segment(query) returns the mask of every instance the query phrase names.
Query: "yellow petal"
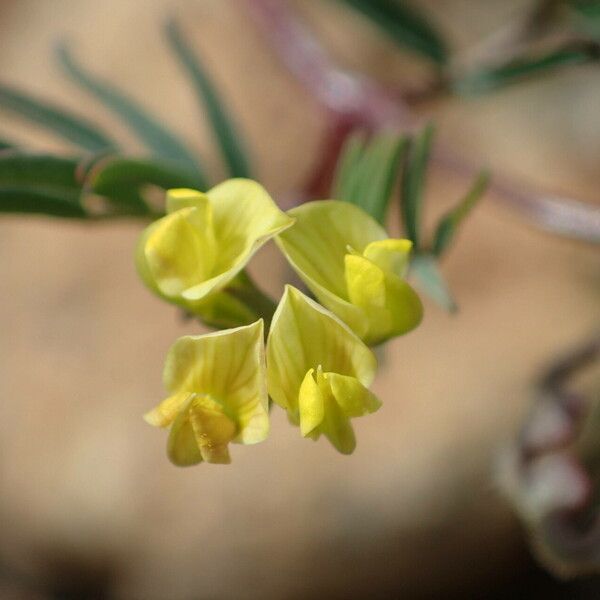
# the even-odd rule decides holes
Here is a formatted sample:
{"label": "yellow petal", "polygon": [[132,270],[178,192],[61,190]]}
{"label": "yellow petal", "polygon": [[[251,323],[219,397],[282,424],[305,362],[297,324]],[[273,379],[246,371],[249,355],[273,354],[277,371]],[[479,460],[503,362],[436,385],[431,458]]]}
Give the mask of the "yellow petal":
{"label": "yellow petal", "polygon": [[296,219],[295,225],[278,236],[276,241],[292,267],[324,306],[335,313],[361,337],[365,332],[367,325],[363,312],[349,302],[344,274],[344,260],[348,245],[361,254],[370,242],[387,238],[385,230],[363,210],[354,205],[341,201],[329,200],[310,202],[291,210],[287,213]]}
{"label": "yellow petal", "polygon": [[209,396],[221,403],[226,414],[236,423],[237,433],[234,441],[245,444],[257,443],[266,438],[269,432],[268,399],[266,390],[263,321],[259,320],[251,325],[200,336],[185,336],[176,341],[168,353],[163,376],[165,386],[171,394],[185,392]]}
{"label": "yellow petal", "polygon": [[314,369],[310,369],[306,374],[299,391],[299,404],[300,426],[302,435],[306,437],[322,423],[325,409],[323,396],[314,378]]}
{"label": "yellow petal", "polygon": [[337,403],[330,398],[327,403],[325,414],[325,418],[321,426],[321,431],[338,451],[343,454],[350,454],[356,449],[356,441],[355,434],[349,419],[343,412]]}
{"label": "yellow petal", "polygon": [[207,192],[213,210],[215,239],[218,251],[213,278],[183,291],[182,296],[189,301],[196,301],[215,290],[222,288],[243,269],[258,249],[271,238],[294,224],[294,219],[280,210],[263,187],[256,182],[245,179],[231,179],[218,185]]}
{"label": "yellow petal", "polygon": [[334,372],[355,377],[366,387],[371,384],[376,368],[376,359],[371,350],[343,323],[334,315],[293,287],[288,285],[273,318],[267,344],[268,375],[269,391],[274,401],[288,411],[292,420],[297,422],[299,418],[299,398],[300,388],[309,370],[316,369],[321,365],[323,371]]}
{"label": "yellow petal", "polygon": [[365,257],[380,267],[383,271],[393,273],[399,277],[405,277],[408,268],[410,255],[412,247],[412,241],[404,239],[388,239],[372,242],[366,247],[363,253]]}
{"label": "yellow petal", "polygon": [[210,219],[210,207],[205,207],[204,211],[198,208],[186,208],[173,213],[155,222],[144,237],[144,253],[145,265],[139,270],[149,275],[157,289],[167,297],[175,297],[204,279],[212,272],[215,260],[214,240],[208,233],[207,223]]}
{"label": "yellow petal", "polygon": [[376,411],[381,407],[381,403],[373,393],[360,383],[357,379],[336,373],[328,373],[324,375],[330,386],[333,396],[345,415],[348,417],[359,417]]}
{"label": "yellow petal", "polygon": [[167,454],[172,463],[178,466],[189,466],[197,464],[203,460],[197,443],[195,434],[190,421],[188,408],[193,400],[193,396],[191,396],[186,406],[179,414],[173,423],[170,430],[167,445]]}
{"label": "yellow petal", "polygon": [[404,280],[392,273],[383,271],[379,266],[364,257],[348,254],[346,258],[346,278],[349,295],[353,303],[358,307],[362,308],[368,320],[368,326],[363,338],[368,344],[378,344],[392,337],[406,333],[418,325],[422,318],[423,310],[421,302],[417,294]]}
{"label": "yellow petal", "polygon": [[151,425],[158,427],[167,427],[172,424],[179,413],[188,403],[190,396],[189,392],[184,391],[176,394],[169,397],[162,402],[155,408],[144,415],[144,420]]}
{"label": "yellow petal", "polygon": [[181,209],[190,207],[201,208],[207,205],[209,201],[207,195],[199,191],[185,188],[169,189],[166,194],[166,212],[171,213]]}
{"label": "yellow petal", "polygon": [[196,396],[190,407],[190,420],[197,444],[203,459],[208,463],[227,464],[231,462],[228,449],[228,445],[234,438],[237,432],[236,422],[225,413],[224,406],[209,396]]}

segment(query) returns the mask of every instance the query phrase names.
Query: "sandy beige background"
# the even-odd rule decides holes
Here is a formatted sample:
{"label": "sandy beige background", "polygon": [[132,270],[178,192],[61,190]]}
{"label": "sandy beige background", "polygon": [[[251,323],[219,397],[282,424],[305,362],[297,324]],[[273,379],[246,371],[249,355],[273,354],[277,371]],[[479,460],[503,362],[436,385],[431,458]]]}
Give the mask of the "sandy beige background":
{"label": "sandy beige background", "polygon": [[[141,226],[135,223],[89,225],[36,218],[0,218],[0,559],[12,568],[37,577],[95,576],[119,599],[367,597],[422,596],[495,586],[522,567],[521,533],[490,480],[495,451],[515,430],[530,401],[533,380],[558,351],[578,342],[599,323],[600,271],[597,250],[536,232],[489,197],[468,223],[444,267],[462,311],[452,318],[427,301],[425,322],[419,330],[388,345],[375,389],[385,403],[382,411],[357,423],[359,446],[353,458],[338,455],[325,443],[305,442],[276,410],[270,439],[257,447],[234,447],[232,467],[173,468],[165,457],[163,433],[147,426],[140,416],[163,396],[160,376],[165,352],[177,335],[201,331],[146,292],[134,273],[132,250]],[[58,75],[47,50],[66,34],[87,66],[117,82],[176,129],[203,156],[217,179],[222,174],[208,129],[160,35],[161,20],[172,10],[180,15],[249,140],[258,174],[276,197],[286,193],[308,176],[323,131],[324,117],[273,56],[237,0],[4,1],[0,3],[0,77],[92,116],[136,149],[124,128]],[[592,198],[599,182],[595,174],[600,138],[598,73],[579,69],[561,77],[503,92],[491,99],[431,106],[440,123],[442,139],[457,151],[538,182]],[[341,60],[390,80],[402,77],[405,61],[358,18],[341,14],[335,5],[315,1],[297,3]],[[435,13],[457,44],[465,44],[528,3],[485,3],[491,23],[481,25],[482,6],[464,23],[475,3],[449,2]],[[468,183],[439,170],[432,179],[428,197],[435,212],[458,197]],[[273,247],[263,250],[251,270],[276,294],[286,269]],[[2,114],[0,132],[27,140],[32,148],[60,148],[56,141]],[[16,585],[5,588],[6,597],[31,598]]]}

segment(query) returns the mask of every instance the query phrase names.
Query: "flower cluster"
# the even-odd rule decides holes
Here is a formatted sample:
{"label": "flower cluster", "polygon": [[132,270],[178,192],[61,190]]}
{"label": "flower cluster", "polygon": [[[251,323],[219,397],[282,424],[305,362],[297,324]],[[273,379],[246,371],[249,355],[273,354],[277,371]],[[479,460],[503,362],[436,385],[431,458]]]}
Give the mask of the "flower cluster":
{"label": "flower cluster", "polygon": [[[381,404],[369,389],[376,371],[376,358],[369,347],[415,328],[423,317],[419,298],[405,280],[411,245],[407,240],[389,239],[384,229],[359,207],[335,200],[309,202],[284,214],[257,182],[233,178],[204,193],[184,188],[167,192],[167,215],[151,224],[141,236],[136,255],[138,272],[149,289],[221,331],[205,335],[181,337],[168,351],[163,380],[169,396],[144,418],[152,425],[169,429],[168,456],[174,464],[184,466],[205,462],[230,463],[229,443],[253,444],[264,440],[269,432],[269,399],[287,411],[290,422],[300,427],[302,435],[316,440],[323,434],[339,452],[350,454],[357,445],[350,419],[376,411]],[[319,303],[288,284],[276,308],[254,285],[244,270],[254,253],[272,237]],[[265,321],[270,325],[265,345]]]}

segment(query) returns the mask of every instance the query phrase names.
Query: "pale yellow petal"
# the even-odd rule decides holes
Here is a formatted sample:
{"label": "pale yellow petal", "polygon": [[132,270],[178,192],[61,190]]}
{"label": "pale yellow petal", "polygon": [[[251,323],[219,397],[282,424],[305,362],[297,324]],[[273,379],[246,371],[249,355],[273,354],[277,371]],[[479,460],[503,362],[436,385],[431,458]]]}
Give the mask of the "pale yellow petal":
{"label": "pale yellow petal", "polygon": [[166,216],[154,223],[145,238],[144,248],[145,270],[161,293],[168,297],[175,297],[204,279],[212,270],[215,259],[214,242],[203,234],[206,215],[196,208],[186,208]]}
{"label": "pale yellow petal", "polygon": [[334,315],[293,287],[288,285],[273,318],[267,344],[267,351],[269,392],[276,403],[289,411],[292,419],[298,419],[298,407],[300,387],[308,371],[321,365],[325,372],[335,372],[355,377],[368,386],[372,381],[376,368],[376,359],[371,350],[343,323]]}
{"label": "pale yellow petal", "polygon": [[338,451],[343,454],[350,454],[356,449],[356,440],[353,428],[348,417],[342,411],[338,404],[331,398],[327,403],[324,420],[320,427],[321,431]]}
{"label": "pale yellow petal", "polygon": [[197,444],[204,461],[211,463],[226,464],[231,462],[227,445],[235,438],[237,431],[237,426],[234,420],[225,413],[224,406],[209,396],[197,396],[190,406],[190,420]]}
{"label": "pale yellow petal", "polygon": [[187,405],[190,398],[190,392],[183,391],[175,394],[169,397],[162,402],[155,408],[144,415],[144,420],[151,425],[158,427],[167,427],[171,425],[183,407]]}
{"label": "pale yellow petal", "polygon": [[172,463],[178,466],[189,466],[197,464],[203,461],[189,417],[189,412],[186,408],[179,413],[171,427],[167,443],[167,454]]}
{"label": "pale yellow petal", "polygon": [[209,202],[208,197],[203,193],[196,190],[184,188],[169,189],[166,194],[166,212],[171,213],[181,209],[191,207],[202,208]]}
{"label": "pale yellow petal", "polygon": [[302,435],[306,437],[322,423],[325,409],[323,396],[314,378],[314,369],[310,369],[307,373],[301,385],[299,392],[299,405],[300,427]]}
{"label": "pale yellow petal", "polygon": [[381,407],[381,403],[373,393],[360,383],[357,379],[336,373],[328,373],[324,375],[330,386],[333,396],[345,415],[352,418],[375,412]]}
{"label": "pale yellow petal", "polygon": [[226,413],[234,419],[238,427],[238,432],[234,441],[246,444],[256,443],[266,438],[269,431],[268,398],[266,390],[263,321],[259,320],[251,325],[200,336],[185,336],[176,341],[168,353],[163,376],[165,387],[172,393],[184,391],[209,395],[223,405]]}
{"label": "pale yellow petal", "polygon": [[384,272],[380,267],[366,258],[354,255],[346,255],[346,276],[349,293],[354,304],[363,310],[368,319],[368,328],[363,337],[366,343],[374,345],[382,342],[392,337],[404,334],[416,327],[421,322],[423,311],[422,304],[419,297],[407,282],[392,273]]}
{"label": "pale yellow petal", "polygon": [[364,250],[363,255],[377,265],[384,271],[393,273],[399,277],[405,277],[408,268],[412,243],[410,240],[402,239],[387,239],[373,242],[368,245]]}

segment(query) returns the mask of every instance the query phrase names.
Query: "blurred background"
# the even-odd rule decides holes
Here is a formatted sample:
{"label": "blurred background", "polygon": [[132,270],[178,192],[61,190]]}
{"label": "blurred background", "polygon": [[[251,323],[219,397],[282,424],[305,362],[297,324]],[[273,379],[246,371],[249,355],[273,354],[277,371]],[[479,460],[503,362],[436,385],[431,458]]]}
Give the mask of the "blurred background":
{"label": "blurred background", "polygon": [[[453,316],[427,300],[423,326],[386,346],[374,390],[385,402],[382,411],[357,423],[358,449],[352,457],[338,455],[325,442],[309,443],[275,410],[271,438],[256,447],[233,447],[231,467],[174,468],[165,457],[165,437],[145,424],[140,416],[162,398],[161,372],[165,353],[177,336],[204,331],[147,292],[134,271],[133,248],[143,225],[133,220],[97,224],[3,214],[0,224],[0,598],[228,599],[233,598],[595,598],[600,588],[593,576],[563,583],[541,570],[529,554],[523,529],[498,490],[494,475],[498,451],[514,436],[532,400],[536,379],[559,353],[578,344],[599,324],[600,270],[597,247],[539,231],[490,192],[469,219],[442,267],[461,309]],[[245,139],[259,180],[286,206],[316,167],[329,117],[279,60],[242,0],[60,0],[0,0],[0,79],[88,116],[136,150],[138,143],[126,128],[59,74],[50,52],[58,40],[67,39],[87,68],[115,83],[170,125],[192,148],[201,152],[214,181],[225,176],[208,127],[163,40],[164,18],[175,15],[203,60]],[[436,121],[440,143],[453,155],[532,185],[597,202],[600,142],[600,72],[591,63],[479,97],[426,97],[414,111]],[[338,63],[393,87],[402,82],[419,87],[420,59],[403,54],[368,21],[332,0],[304,0],[291,3]],[[526,1],[416,2],[445,33],[452,47],[467,50],[532,8]],[[464,192],[470,179],[440,164],[431,171],[426,200],[434,216]],[[1,133],[38,150],[69,150],[67,145],[8,113],[0,113]],[[258,281],[277,295],[287,271],[282,259],[270,244],[250,266]]]}

